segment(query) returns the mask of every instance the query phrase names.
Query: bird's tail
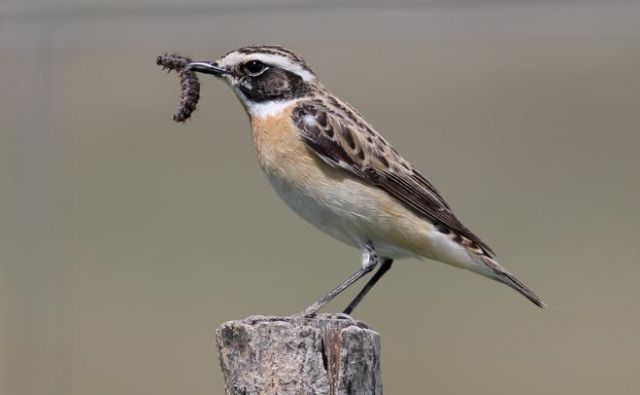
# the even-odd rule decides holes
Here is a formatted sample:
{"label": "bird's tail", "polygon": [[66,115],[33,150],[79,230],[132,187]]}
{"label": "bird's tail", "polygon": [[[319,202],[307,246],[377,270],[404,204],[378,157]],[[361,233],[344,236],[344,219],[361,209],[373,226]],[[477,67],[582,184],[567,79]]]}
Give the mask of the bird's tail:
{"label": "bird's tail", "polygon": [[[442,261],[457,267],[463,268],[505,284],[525,297],[538,307],[543,308],[548,307],[532,290],[501,266],[493,257],[493,252],[487,247],[483,248],[483,246],[463,236],[458,236],[459,240],[448,238],[449,243],[442,243],[443,250],[449,254],[444,254],[437,258]],[[459,255],[461,248],[464,253]]]}
{"label": "bird's tail", "polygon": [[494,273],[497,278],[497,280],[507,285],[513,289],[518,292],[540,308],[544,308],[548,306],[530,289],[526,286],[512,274],[504,270],[494,271]]}
{"label": "bird's tail", "polygon": [[510,273],[499,264],[491,257],[484,253],[479,255],[476,252],[475,256],[481,260],[483,264],[485,275],[510,287],[525,297],[535,305],[541,308],[548,307],[534,292],[512,274]]}

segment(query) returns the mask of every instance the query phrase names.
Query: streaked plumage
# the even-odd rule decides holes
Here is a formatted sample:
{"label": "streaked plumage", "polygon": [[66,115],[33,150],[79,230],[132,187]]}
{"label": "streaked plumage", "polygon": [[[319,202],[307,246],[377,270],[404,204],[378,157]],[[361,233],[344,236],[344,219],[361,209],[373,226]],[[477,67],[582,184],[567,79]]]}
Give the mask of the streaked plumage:
{"label": "streaked plumage", "polygon": [[199,62],[192,65],[194,70],[216,75],[224,79],[232,86],[250,116],[253,139],[259,162],[274,189],[295,212],[323,231],[363,251],[363,268],[335,290],[305,311],[311,314],[345,288],[380,263],[384,263],[380,273],[348,308],[349,313],[374,283],[390,266],[393,259],[410,256],[425,257],[470,270],[509,285],[540,307],[545,306],[536,295],[496,262],[491,248],[459,221],[437,189],[405,159],[350,105],[329,92],[319,81],[308,65],[299,55],[279,46],[250,46],[233,51],[213,62]]}

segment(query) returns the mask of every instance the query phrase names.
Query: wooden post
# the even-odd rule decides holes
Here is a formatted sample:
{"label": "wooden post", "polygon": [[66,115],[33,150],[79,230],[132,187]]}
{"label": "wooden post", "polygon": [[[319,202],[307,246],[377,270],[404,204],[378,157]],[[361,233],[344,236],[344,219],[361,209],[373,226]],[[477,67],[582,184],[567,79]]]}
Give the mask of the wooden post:
{"label": "wooden post", "polygon": [[364,323],[342,316],[320,315],[314,318],[253,316],[242,320],[225,322],[216,330],[216,339],[227,395],[233,395],[372,395],[383,395],[380,370],[380,337]]}

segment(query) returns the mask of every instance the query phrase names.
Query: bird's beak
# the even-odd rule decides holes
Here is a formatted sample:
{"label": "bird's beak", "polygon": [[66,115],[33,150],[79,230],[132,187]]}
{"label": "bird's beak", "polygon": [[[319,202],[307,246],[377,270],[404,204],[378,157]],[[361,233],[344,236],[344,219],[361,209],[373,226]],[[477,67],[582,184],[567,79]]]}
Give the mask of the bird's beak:
{"label": "bird's beak", "polygon": [[231,73],[225,69],[218,66],[216,62],[213,61],[209,62],[197,61],[199,62],[193,62],[186,65],[187,70],[209,74],[216,76],[221,76],[226,75]]}

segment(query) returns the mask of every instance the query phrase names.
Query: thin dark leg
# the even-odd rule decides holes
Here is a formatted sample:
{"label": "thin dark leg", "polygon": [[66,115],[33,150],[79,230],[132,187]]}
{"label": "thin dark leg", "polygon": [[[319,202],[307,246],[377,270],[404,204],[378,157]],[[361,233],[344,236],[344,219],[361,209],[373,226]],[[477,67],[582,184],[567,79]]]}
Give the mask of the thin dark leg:
{"label": "thin dark leg", "polygon": [[348,315],[352,313],[352,312],[378,281],[391,267],[394,259],[385,259],[384,261],[378,270],[366,284],[362,289],[345,309],[343,313]]}
{"label": "thin dark leg", "polygon": [[331,291],[306,309],[300,314],[306,317],[315,315],[316,312],[326,304],[351,285],[370,272],[377,266],[379,259],[373,248],[370,244],[365,244],[363,251],[363,258],[362,267]]}

